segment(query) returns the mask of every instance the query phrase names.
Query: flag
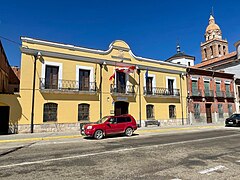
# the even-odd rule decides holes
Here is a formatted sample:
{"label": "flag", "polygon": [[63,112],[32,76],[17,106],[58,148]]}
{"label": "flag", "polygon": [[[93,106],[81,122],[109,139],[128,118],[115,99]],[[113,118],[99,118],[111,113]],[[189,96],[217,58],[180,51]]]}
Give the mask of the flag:
{"label": "flag", "polygon": [[[117,68],[114,70],[118,72],[123,72],[127,74],[133,73],[136,68],[135,66],[128,66],[130,67],[125,67]],[[115,72],[114,73],[114,74],[110,76],[109,80],[112,80],[115,76]]]}
{"label": "flag", "polygon": [[110,76],[109,80],[111,81],[115,76],[115,72],[114,71],[113,75]]}
{"label": "flag", "polygon": [[147,82],[148,74],[148,69],[146,69],[145,78]]}

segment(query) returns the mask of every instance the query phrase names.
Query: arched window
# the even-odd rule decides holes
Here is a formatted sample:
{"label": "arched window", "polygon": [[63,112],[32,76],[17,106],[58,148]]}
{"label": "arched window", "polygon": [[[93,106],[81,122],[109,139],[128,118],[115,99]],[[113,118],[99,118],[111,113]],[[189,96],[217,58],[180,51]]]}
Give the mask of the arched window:
{"label": "arched window", "polygon": [[176,109],[175,105],[170,105],[169,108],[169,118],[171,119],[175,119],[176,117]]}
{"label": "arched window", "polygon": [[89,114],[90,109],[90,105],[88,104],[79,104],[78,107],[78,121],[83,120],[89,120],[89,116],[90,112]]}
{"label": "arched window", "polygon": [[147,119],[154,119],[154,106],[152,105],[147,105],[146,107]]}
{"label": "arched window", "polygon": [[57,121],[57,112],[58,104],[54,103],[45,103],[44,106],[43,118],[43,122],[56,121]]}

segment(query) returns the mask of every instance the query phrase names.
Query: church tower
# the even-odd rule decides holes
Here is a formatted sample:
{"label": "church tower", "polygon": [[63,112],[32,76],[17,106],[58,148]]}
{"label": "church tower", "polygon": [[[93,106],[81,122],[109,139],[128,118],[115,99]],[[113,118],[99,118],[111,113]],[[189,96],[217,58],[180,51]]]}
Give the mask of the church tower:
{"label": "church tower", "polygon": [[214,58],[220,57],[225,55],[228,54],[228,44],[227,40],[223,40],[222,37],[222,33],[220,28],[215,22],[215,20],[212,14],[211,13],[209,20],[209,24],[206,29],[205,36],[205,42],[203,43],[201,43],[201,47],[202,61],[205,61]]}

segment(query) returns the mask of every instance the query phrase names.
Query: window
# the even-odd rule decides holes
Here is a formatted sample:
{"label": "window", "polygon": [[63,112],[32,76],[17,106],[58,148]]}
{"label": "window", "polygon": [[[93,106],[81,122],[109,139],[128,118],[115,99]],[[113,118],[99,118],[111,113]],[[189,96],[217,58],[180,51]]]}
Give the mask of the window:
{"label": "window", "polygon": [[80,90],[85,91],[89,91],[90,79],[90,70],[85,70],[79,69],[79,90],[82,91]]}
{"label": "window", "polygon": [[221,45],[218,45],[219,56],[220,54],[221,56]]}
{"label": "window", "polygon": [[219,118],[223,118],[223,105],[222,104],[218,104],[218,110]]}
{"label": "window", "polygon": [[57,110],[58,104],[54,103],[46,103],[45,102],[44,107],[43,122],[56,121],[57,121]]}
{"label": "window", "polygon": [[188,66],[191,66],[191,62],[188,62]]}
{"label": "window", "polygon": [[195,105],[194,103],[194,115],[195,119],[200,119],[200,104],[196,103]]}
{"label": "window", "polygon": [[233,113],[232,104],[228,104],[228,113],[230,117]]}
{"label": "window", "polygon": [[226,55],[226,48],[227,47],[223,46],[223,55]]}
{"label": "window", "polygon": [[89,120],[89,113],[90,105],[88,104],[79,104],[78,107],[78,121],[83,120]]}
{"label": "window", "polygon": [[182,62],[177,62],[177,64],[180,64]]}
{"label": "window", "polygon": [[207,58],[207,52],[205,48],[204,51],[204,57]]}
{"label": "window", "polygon": [[131,118],[129,117],[118,117],[117,119],[117,123],[120,123],[131,122]]}
{"label": "window", "polygon": [[169,118],[171,119],[175,119],[176,117],[176,110],[175,105],[170,105],[169,108]]}
{"label": "window", "polygon": [[204,83],[205,96],[210,96],[211,95],[210,92],[210,83],[206,81]]}
{"label": "window", "polygon": [[196,81],[192,80],[192,95],[194,96],[199,95],[198,92],[198,81],[194,80]]}
{"label": "window", "polygon": [[225,88],[226,96],[229,97],[231,96],[230,91],[230,84],[225,84]]}
{"label": "window", "polygon": [[173,83],[174,85],[174,80],[172,79],[168,79],[168,90],[170,95],[174,95],[174,90],[173,85],[174,87]]}
{"label": "window", "polygon": [[120,93],[125,93],[126,91],[126,74],[123,72],[116,72],[116,80],[117,92]]}
{"label": "window", "polygon": [[153,77],[147,77],[146,80],[146,86],[147,94],[152,94],[153,82]]}
{"label": "window", "polygon": [[213,55],[213,48],[214,47],[210,46],[211,54],[212,57]]}
{"label": "window", "polygon": [[147,119],[154,119],[154,106],[152,105],[148,105],[146,106],[147,114]]}
{"label": "window", "polygon": [[45,89],[58,89],[58,74],[59,68],[58,66],[54,66],[46,65],[45,78]]}

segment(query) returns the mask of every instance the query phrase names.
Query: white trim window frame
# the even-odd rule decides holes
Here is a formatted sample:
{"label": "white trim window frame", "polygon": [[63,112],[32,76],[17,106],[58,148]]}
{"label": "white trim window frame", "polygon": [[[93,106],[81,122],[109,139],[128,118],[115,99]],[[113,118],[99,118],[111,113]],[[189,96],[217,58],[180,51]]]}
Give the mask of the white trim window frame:
{"label": "white trim window frame", "polygon": [[174,77],[166,76],[166,88],[168,92],[168,80],[173,80],[173,91],[175,92],[173,94],[175,97],[176,93],[174,90],[178,89],[177,88],[176,77]]}
{"label": "white trim window frame", "polygon": [[42,63],[42,68],[41,79],[42,79],[41,83],[44,84],[45,84],[45,77],[46,79],[45,75],[46,71],[46,67],[47,65],[51,66],[55,66],[59,68],[58,75],[58,83],[59,87],[57,88],[61,89],[62,85],[62,78],[63,64],[61,63],[56,62],[44,61],[43,65]]}
{"label": "white trim window frame", "polygon": [[94,68],[90,66],[88,66],[76,65],[76,85],[78,88],[79,82],[79,70],[89,70],[90,72],[89,83],[89,87],[91,87],[91,83],[95,82],[94,81]]}
{"label": "white trim window frame", "polygon": [[[148,74],[148,77],[152,77],[153,78],[152,83],[152,89],[153,87],[152,92],[153,96],[156,92],[155,93],[156,89],[156,75],[154,74]],[[146,77],[144,77],[144,86],[146,89]]]}

